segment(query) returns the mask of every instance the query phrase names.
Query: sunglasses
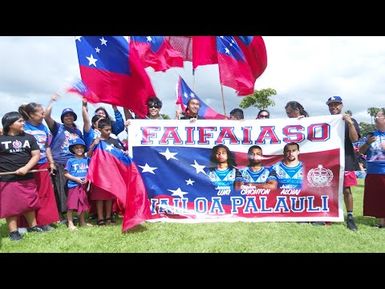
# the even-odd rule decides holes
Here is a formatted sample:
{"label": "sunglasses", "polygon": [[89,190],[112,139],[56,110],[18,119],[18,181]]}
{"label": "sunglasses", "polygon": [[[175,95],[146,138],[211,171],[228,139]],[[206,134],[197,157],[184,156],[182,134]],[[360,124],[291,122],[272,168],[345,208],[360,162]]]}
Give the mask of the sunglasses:
{"label": "sunglasses", "polygon": [[160,108],[160,106],[154,105],[150,105],[149,108]]}
{"label": "sunglasses", "polygon": [[259,118],[268,118],[270,116],[268,115],[260,115]]}

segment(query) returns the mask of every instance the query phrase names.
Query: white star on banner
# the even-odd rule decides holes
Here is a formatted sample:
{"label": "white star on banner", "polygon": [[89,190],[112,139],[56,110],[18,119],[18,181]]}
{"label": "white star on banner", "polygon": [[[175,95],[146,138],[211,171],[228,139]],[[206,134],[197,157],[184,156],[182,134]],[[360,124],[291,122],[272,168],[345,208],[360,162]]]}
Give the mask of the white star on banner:
{"label": "white star on banner", "polygon": [[96,47],[95,50],[97,53],[100,53],[100,48]]}
{"label": "white star on banner", "polygon": [[201,171],[204,174],[206,174],[204,170],[205,166],[203,165],[199,165],[196,160],[194,160],[194,164],[190,165],[192,166],[196,169],[196,173],[199,174]]}
{"label": "white star on banner", "polygon": [[182,198],[183,198],[184,195],[188,194],[187,192],[183,192],[178,186],[178,189],[174,190],[170,190],[170,188],[168,191],[172,192],[172,196],[176,196]]}
{"label": "white star on banner", "polygon": [[96,63],[97,59],[93,58],[93,57],[92,53],[89,57],[85,57],[87,58],[89,62],[89,66],[94,65],[96,68]]}
{"label": "white star on banner", "polygon": [[193,185],[195,181],[194,181],[189,178],[190,179],[186,180],[185,179],[186,185],[191,185],[192,186]]}
{"label": "white star on banner", "polygon": [[195,95],[192,91],[190,94],[191,98],[194,98],[195,96]]}
{"label": "white star on banner", "polygon": [[147,36],[146,38],[148,42],[152,42],[152,37],[151,36]]}
{"label": "white star on banner", "polygon": [[107,46],[107,41],[106,38],[105,40],[103,36],[101,39],[98,39],[101,41],[101,45],[103,45]]}
{"label": "white star on banner", "polygon": [[150,167],[147,163],[143,166],[141,166],[139,165],[140,168],[142,168],[142,173],[148,172],[154,174],[156,173],[153,171],[157,169],[157,167]]}
{"label": "white star on banner", "polygon": [[80,42],[81,42],[81,37],[83,36],[75,36],[75,42],[76,40]]}
{"label": "white star on banner", "polygon": [[174,156],[178,153],[171,153],[168,148],[167,148],[165,152],[161,152],[160,155],[161,153],[164,157],[165,155],[166,160],[173,159],[177,160],[178,159]]}
{"label": "white star on banner", "polygon": [[188,94],[186,92],[183,94],[185,98],[188,98]]}

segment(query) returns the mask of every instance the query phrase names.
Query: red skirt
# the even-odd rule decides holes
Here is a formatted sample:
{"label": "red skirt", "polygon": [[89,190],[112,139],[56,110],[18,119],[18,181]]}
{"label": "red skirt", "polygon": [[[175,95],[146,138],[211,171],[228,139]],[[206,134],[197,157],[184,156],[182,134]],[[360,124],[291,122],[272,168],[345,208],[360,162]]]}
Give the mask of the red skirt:
{"label": "red skirt", "polygon": [[34,179],[27,180],[18,181],[10,182],[0,182],[0,218],[6,218],[20,215],[33,210],[40,208],[38,195],[36,183]]}
{"label": "red skirt", "polygon": [[366,216],[372,216],[378,218],[385,218],[385,174],[367,174],[365,179],[363,215]]}
{"label": "red skirt", "polygon": [[68,211],[69,210],[76,210],[80,215],[80,213],[89,211],[90,207],[88,200],[88,199],[84,185],[79,185],[79,186],[72,188],[68,189],[67,204]]}
{"label": "red skirt", "polygon": [[[37,225],[41,226],[50,224],[55,223],[60,220],[53,187],[50,175],[48,170],[43,172],[38,172],[33,174],[36,182],[40,205],[40,209],[36,211],[36,215]],[[21,216],[18,221],[18,227],[28,227],[27,222],[23,216]],[[34,169],[45,169],[49,168],[49,163],[39,165],[35,165]]]}
{"label": "red skirt", "polygon": [[345,171],[344,174],[344,182],[343,186],[346,187],[356,186],[358,184],[356,175],[354,171]]}
{"label": "red skirt", "polygon": [[91,200],[114,200],[115,198],[115,196],[109,192],[92,184],[91,186],[90,197]]}

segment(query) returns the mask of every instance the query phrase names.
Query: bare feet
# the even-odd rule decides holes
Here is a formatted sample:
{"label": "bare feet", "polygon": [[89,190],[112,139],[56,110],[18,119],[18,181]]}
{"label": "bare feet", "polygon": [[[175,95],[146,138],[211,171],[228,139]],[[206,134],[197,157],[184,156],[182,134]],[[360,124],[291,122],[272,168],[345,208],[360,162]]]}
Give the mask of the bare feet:
{"label": "bare feet", "polygon": [[68,225],[68,229],[71,231],[75,231],[78,230],[76,226],[72,223],[69,223]]}

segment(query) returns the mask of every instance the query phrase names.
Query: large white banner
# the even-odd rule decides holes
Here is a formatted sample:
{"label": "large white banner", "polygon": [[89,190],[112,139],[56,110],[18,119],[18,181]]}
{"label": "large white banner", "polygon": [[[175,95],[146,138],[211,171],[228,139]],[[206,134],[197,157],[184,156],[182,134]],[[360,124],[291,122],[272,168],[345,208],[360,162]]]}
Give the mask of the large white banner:
{"label": "large white banner", "polygon": [[[344,122],[341,116],[327,116],[297,119],[266,119],[233,121],[229,120],[200,120],[193,122],[186,120],[132,120],[129,129],[129,150],[142,175],[150,200],[153,220],[188,222],[235,221],[343,221],[343,212],[341,207],[344,164]],[[256,172],[251,168],[256,162],[260,163]],[[284,155],[284,146],[291,143],[296,143],[288,146]],[[253,146],[252,151],[254,158],[247,151]],[[262,156],[256,156],[262,149]]]}

